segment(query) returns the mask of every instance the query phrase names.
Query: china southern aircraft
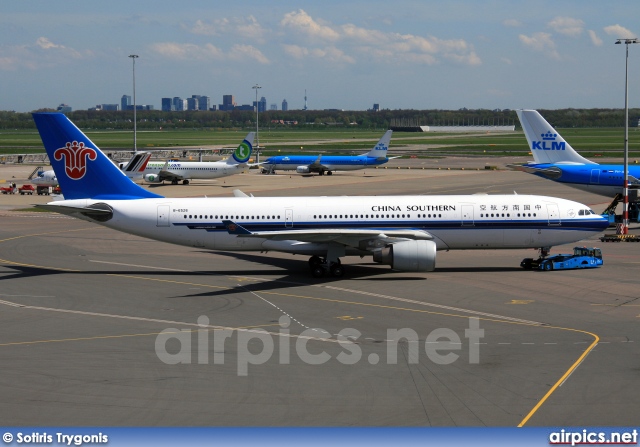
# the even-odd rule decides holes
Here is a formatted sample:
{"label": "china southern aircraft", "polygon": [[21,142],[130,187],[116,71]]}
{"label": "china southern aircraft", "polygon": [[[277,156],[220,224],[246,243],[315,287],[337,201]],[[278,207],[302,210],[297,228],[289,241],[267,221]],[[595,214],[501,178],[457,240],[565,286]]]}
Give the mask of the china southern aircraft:
{"label": "china southern aircraft", "polygon": [[322,156],[292,155],[273,156],[266,160],[263,164],[261,172],[264,174],[271,174],[278,170],[295,170],[297,173],[304,174],[316,172],[320,175],[326,174],[331,176],[334,170],[346,171],[363,169],[380,165],[395,157],[387,158],[387,152],[392,134],[392,130],[388,130],[373,148],[368,153],[357,156],[331,155]]}
{"label": "china southern aircraft", "polygon": [[465,249],[541,248],[546,250],[555,245],[572,243],[603,231],[609,222],[580,203],[558,198],[527,195],[481,195],[293,197],[263,198],[249,196],[222,198],[166,198],[151,192],[132,182],[64,115],[59,113],[34,113],[33,116],[45,147],[65,194],[65,199],[39,206],[127,233],[175,244],[222,251],[276,251],[310,256],[309,263],[313,275],[318,277],[328,273],[338,278],[345,273],[339,259],[344,256],[373,256],[374,261],[389,265],[397,271],[422,272],[435,270],[436,250]]}
{"label": "china southern aircraft", "polygon": [[171,181],[171,184],[176,185],[180,180],[185,185],[189,184],[191,179],[210,179],[219,178],[241,173],[249,166],[248,162],[251,155],[254,136],[254,132],[250,132],[234,152],[226,159],[222,161],[210,162],[183,162],[177,161],[155,162],[149,162],[145,164],[143,169],[133,169],[129,170],[123,169],[126,175],[133,180],[143,180],[148,183],[164,183],[164,181]]}
{"label": "china southern aircraft", "polygon": [[[579,155],[545,119],[535,110],[516,110],[517,114],[522,126],[535,162],[522,165],[509,165],[514,169],[523,171],[586,191],[609,197],[623,193],[624,177],[624,169],[622,164],[598,164]],[[636,188],[640,187],[640,166],[629,166],[629,185]]]}

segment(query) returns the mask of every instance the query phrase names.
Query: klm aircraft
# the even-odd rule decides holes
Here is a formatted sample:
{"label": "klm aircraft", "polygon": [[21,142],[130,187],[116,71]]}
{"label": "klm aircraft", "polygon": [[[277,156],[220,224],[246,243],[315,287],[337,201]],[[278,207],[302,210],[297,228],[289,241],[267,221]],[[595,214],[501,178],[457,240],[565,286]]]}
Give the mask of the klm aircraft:
{"label": "klm aircraft", "polygon": [[[522,126],[535,162],[530,162],[523,165],[510,165],[511,169],[519,170],[571,186],[575,188],[605,196],[610,197],[623,193],[624,171],[622,164],[598,164],[579,155],[545,119],[535,110],[516,110],[517,114]],[[629,182],[630,188],[640,188],[640,166],[629,166]]]}
{"label": "klm aircraft", "polygon": [[543,248],[575,242],[603,231],[609,222],[580,203],[558,198],[529,195],[451,195],[303,197],[252,197],[243,195],[225,198],[167,198],[151,192],[135,184],[85,135],[62,113],[35,113],[33,116],[54,170],[64,191],[64,199],[37,206],[127,233],[156,240],[203,249],[226,251],[276,251],[310,256],[309,266],[314,277],[328,274],[338,278],[345,273],[339,258],[346,256],[372,256],[374,261],[392,266],[397,271],[424,272],[435,270],[436,250]]}
{"label": "klm aircraft", "polygon": [[387,153],[392,133],[389,129],[378,142],[374,148],[367,153],[357,156],[340,156],[336,155],[325,156],[287,155],[271,157],[264,162],[261,173],[266,174],[275,173],[276,170],[295,170],[297,173],[304,174],[316,172],[320,175],[326,174],[331,175],[335,170],[346,171],[364,169],[368,167],[377,166],[385,163],[390,159],[399,157],[394,157],[388,158]]}

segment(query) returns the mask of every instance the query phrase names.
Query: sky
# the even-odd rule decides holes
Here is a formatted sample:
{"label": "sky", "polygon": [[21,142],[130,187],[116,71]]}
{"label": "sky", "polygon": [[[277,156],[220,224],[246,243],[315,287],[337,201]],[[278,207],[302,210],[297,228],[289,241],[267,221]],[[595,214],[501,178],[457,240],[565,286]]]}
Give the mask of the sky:
{"label": "sky", "polygon": [[[291,109],[303,109],[306,88],[309,109],[367,110],[376,103],[385,109],[409,109],[624,108],[625,45],[614,45],[616,39],[640,37],[640,0],[552,0],[452,0],[442,1],[420,0],[227,1],[207,0],[111,0],[102,2],[81,0],[0,1],[0,109],[21,112],[67,104],[76,110],[120,102],[121,96],[133,92],[133,61],[128,55],[138,54],[135,64],[136,102],[160,108],[162,97],[209,95],[212,104],[221,104],[223,94],[233,94],[238,104],[253,104],[258,83],[260,96],[279,109],[284,98]],[[629,107],[640,107],[640,44],[629,46]]]}

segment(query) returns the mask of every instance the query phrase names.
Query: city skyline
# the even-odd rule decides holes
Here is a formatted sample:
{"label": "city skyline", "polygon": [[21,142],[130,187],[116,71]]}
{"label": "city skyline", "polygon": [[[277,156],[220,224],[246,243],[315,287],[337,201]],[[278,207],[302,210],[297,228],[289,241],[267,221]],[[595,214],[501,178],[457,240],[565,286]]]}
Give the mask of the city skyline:
{"label": "city skyline", "polygon": [[[621,108],[624,100],[624,47],[613,45],[618,38],[638,37],[640,2],[627,0],[607,4],[596,0],[541,1],[495,0],[488,4],[462,0],[446,2],[400,0],[391,4],[378,1],[339,2],[332,0],[320,4],[306,0],[265,4],[251,0],[235,3],[192,0],[179,5],[165,0],[130,2],[117,1],[100,4],[72,0],[59,4],[41,0],[2,3],[0,21],[5,32],[0,43],[0,70],[4,84],[0,109],[22,112],[69,103],[75,110],[90,109],[108,98],[132,93],[132,65],[129,55],[136,54],[136,104],[149,104],[160,110],[160,99],[169,91],[195,91],[215,99],[232,90],[239,104],[253,104],[255,93],[251,86],[259,83],[265,98],[287,99],[290,109],[303,109],[308,95],[308,109],[367,110],[375,103],[389,109],[599,108]],[[640,45],[629,46],[629,99],[631,108],[640,104]]]}

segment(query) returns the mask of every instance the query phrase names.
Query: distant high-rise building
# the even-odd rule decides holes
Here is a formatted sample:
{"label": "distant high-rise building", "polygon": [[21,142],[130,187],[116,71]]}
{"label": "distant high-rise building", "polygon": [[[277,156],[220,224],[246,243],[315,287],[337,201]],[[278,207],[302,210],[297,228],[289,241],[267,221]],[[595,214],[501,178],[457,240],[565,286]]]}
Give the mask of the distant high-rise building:
{"label": "distant high-rise building", "polygon": [[380,105],[378,103],[374,103],[373,106],[373,111],[375,112],[379,112],[380,110]]}
{"label": "distant high-rise building", "polygon": [[123,95],[121,99],[121,110],[126,111],[124,110],[129,110],[131,105],[132,105],[131,98],[131,96],[127,95]]}
{"label": "distant high-rise building", "polygon": [[286,99],[283,99],[282,104],[281,110],[283,111],[287,111],[288,109],[288,103]]}
{"label": "distant high-rise building", "polygon": [[223,102],[219,107],[221,111],[229,111],[234,110],[237,104],[236,103],[233,95],[223,95]]}
{"label": "distant high-rise building", "polygon": [[186,108],[185,100],[179,97],[175,97],[173,98],[173,102],[174,110],[177,111],[184,111]]}
{"label": "distant high-rise building", "polygon": [[202,111],[206,111],[209,110],[210,106],[210,97],[202,95],[198,95],[198,110]]}
{"label": "distant high-rise building", "polygon": [[277,105],[276,103],[272,103],[271,105],[270,103],[270,107],[269,110],[273,111],[277,111]]}
{"label": "distant high-rise building", "polygon": [[187,98],[187,110],[191,111],[198,110],[199,106],[198,96],[197,98],[194,94],[191,98]]}
{"label": "distant high-rise building", "polygon": [[263,112],[267,110],[267,101],[265,97],[263,95],[260,100],[259,102],[258,109],[259,112]]}
{"label": "distant high-rise building", "polygon": [[174,103],[172,98],[162,98],[161,102],[162,104],[161,109],[164,113],[165,112],[175,111]]}

